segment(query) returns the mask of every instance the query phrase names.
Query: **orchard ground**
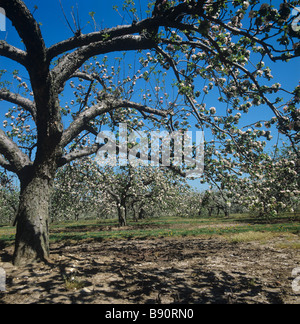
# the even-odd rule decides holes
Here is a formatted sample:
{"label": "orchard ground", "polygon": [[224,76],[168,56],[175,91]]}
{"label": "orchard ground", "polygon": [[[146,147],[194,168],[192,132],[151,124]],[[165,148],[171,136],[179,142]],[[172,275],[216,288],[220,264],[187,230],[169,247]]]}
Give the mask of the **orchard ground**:
{"label": "orchard ground", "polygon": [[229,218],[166,218],[144,220],[138,223],[130,222],[124,229],[117,226],[117,221],[107,220],[92,220],[55,224],[51,224],[51,260],[49,264],[36,264],[21,268],[12,267],[11,260],[13,249],[14,227],[0,227],[0,267],[5,269],[7,276],[5,293],[0,293],[0,304],[41,303],[48,304],[67,303],[136,304],[221,303],[273,304],[284,303],[300,304],[300,294],[292,290],[292,283],[296,281],[292,274],[293,269],[300,267],[300,215],[293,214],[269,223],[239,215]]}

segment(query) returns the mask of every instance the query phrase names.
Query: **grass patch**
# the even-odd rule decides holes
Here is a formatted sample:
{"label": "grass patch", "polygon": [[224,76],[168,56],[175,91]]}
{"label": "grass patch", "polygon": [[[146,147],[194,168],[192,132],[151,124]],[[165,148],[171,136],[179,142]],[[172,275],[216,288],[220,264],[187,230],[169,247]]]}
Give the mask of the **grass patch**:
{"label": "grass patch", "polygon": [[[118,227],[118,220],[81,220],[77,222],[71,222],[55,223],[50,225],[50,243],[61,242],[67,243],[88,240],[101,241],[105,240],[138,239],[178,237],[199,237],[206,236],[210,237],[217,236],[223,236],[232,242],[242,242],[261,241],[268,240],[285,233],[295,234],[300,233],[300,225],[299,221],[295,221],[288,217],[282,218],[280,224],[277,219],[274,223],[267,223],[257,222],[257,219],[251,219],[246,215],[234,215],[229,218],[222,217],[218,218],[214,217],[210,218],[193,218],[165,217],[148,219],[137,222],[129,221],[127,227],[123,228]],[[3,226],[0,229],[0,241],[6,244],[13,244],[15,237],[15,227]],[[297,244],[292,246],[298,246]]]}
{"label": "grass patch", "polygon": [[75,291],[83,289],[86,285],[85,282],[76,277],[76,275],[70,274],[69,275],[65,275],[63,276],[65,287],[67,291]]}
{"label": "grass patch", "polygon": [[283,242],[276,245],[277,248],[286,249],[300,249],[300,241],[296,242]]}
{"label": "grass patch", "polygon": [[4,241],[2,242],[8,244],[13,244],[15,239],[16,229],[14,227],[6,226],[2,226],[4,227],[0,227],[0,241]]}
{"label": "grass patch", "polygon": [[279,235],[278,233],[270,232],[261,232],[247,231],[249,232],[245,232],[232,235],[229,235],[227,238],[230,242],[235,243],[240,243],[258,241],[266,241],[271,239]]}
{"label": "grass patch", "polygon": [[194,219],[172,218],[163,218],[159,219],[150,219],[137,223],[133,222],[129,222],[128,226],[124,228],[120,228],[116,226],[108,227],[107,223],[101,224],[90,223],[80,224],[69,224],[62,226],[57,225],[49,238],[53,242],[68,240],[77,241],[91,239],[100,241],[107,240],[134,239],[162,238],[171,237],[224,236],[234,241],[247,241],[266,240],[274,237],[279,234],[288,233],[294,233],[300,230],[300,223],[268,224],[255,224],[240,222],[236,218],[224,219]]}

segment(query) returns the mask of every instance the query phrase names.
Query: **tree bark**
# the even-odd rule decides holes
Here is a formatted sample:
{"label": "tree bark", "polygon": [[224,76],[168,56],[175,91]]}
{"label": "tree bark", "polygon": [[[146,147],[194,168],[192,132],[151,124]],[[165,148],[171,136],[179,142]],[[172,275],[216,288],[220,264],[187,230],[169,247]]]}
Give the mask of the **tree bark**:
{"label": "tree bark", "polygon": [[138,206],[133,204],[133,208],[132,206],[133,212],[133,217],[135,222],[138,222],[139,216],[139,208]]}
{"label": "tree bark", "polygon": [[17,231],[15,245],[15,249],[13,261],[14,265],[19,266],[25,265],[38,262],[47,262],[49,258],[49,213],[50,197],[53,184],[53,177],[46,177],[41,174],[33,172],[33,174],[21,179],[21,190],[19,206],[16,220],[17,224]]}
{"label": "tree bark", "polygon": [[127,226],[126,211],[126,207],[122,206],[118,207],[118,211],[119,223],[120,227],[122,227]]}
{"label": "tree bark", "polygon": [[139,220],[141,220],[145,219],[145,210],[144,209],[140,207],[139,214]]}

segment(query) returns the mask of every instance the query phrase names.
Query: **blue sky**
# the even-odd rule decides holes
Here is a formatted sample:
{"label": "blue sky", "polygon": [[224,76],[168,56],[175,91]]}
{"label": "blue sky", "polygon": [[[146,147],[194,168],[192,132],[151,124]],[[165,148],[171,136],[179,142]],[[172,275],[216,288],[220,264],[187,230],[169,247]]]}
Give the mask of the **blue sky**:
{"label": "blue sky", "polygon": [[[31,11],[35,10],[34,7],[38,7],[34,14],[35,19],[42,24],[41,28],[47,46],[48,46],[72,36],[72,32],[68,29],[60,4],[59,0],[45,1],[47,0],[24,0],[25,3]],[[94,30],[86,23],[90,20],[89,12],[94,12],[96,13],[95,17],[100,28],[110,27],[116,24],[122,24],[122,18],[113,10],[113,6],[116,5],[122,8],[122,0],[111,1],[91,0],[81,1],[61,0],[66,15],[73,27],[71,12],[73,6],[76,13],[77,13],[77,2],[78,6],[81,26],[85,34]],[[18,46],[18,37],[13,33],[13,29],[10,22],[7,22],[8,36],[8,40]]]}
{"label": "blue sky", "polygon": [[[83,1],[61,0],[66,15],[72,26],[74,26],[71,16],[72,7],[74,7],[74,12],[77,13],[77,2],[80,23],[80,27],[83,28],[83,34],[94,31],[93,27],[94,25],[89,14],[91,12],[95,12],[95,19],[97,23],[97,27],[101,29],[123,24],[131,23],[129,16],[125,14],[125,20],[112,8],[117,5],[121,14],[124,0],[103,1],[99,0],[87,0]],[[35,6],[39,8],[33,13],[37,21],[41,23],[41,28],[45,42],[48,47],[73,35],[66,23],[60,4],[59,0],[45,1],[47,0],[24,0],[25,4],[33,11]],[[288,63],[279,63],[274,64],[266,60],[265,64],[271,67],[274,78],[271,83],[279,82],[284,85],[287,89],[292,90],[299,82],[300,60],[299,58]],[[17,34],[9,21],[7,21],[7,32],[0,32],[0,39],[4,39],[9,43],[22,49],[24,48]],[[255,107],[247,117],[249,123],[258,119],[268,119],[273,116],[269,111],[263,107]],[[11,72],[16,69],[20,68],[18,65],[0,56],[0,69],[4,68]],[[150,0],[138,0],[134,1],[141,7],[142,18],[146,18],[145,11]],[[219,104],[216,98],[210,98],[206,105],[218,107]],[[2,102],[0,104],[2,108],[10,107],[6,103]],[[1,109],[0,114],[1,118],[5,109]],[[25,70],[21,74],[27,75]],[[196,187],[199,188],[198,181]],[[204,86],[201,83],[200,88]],[[67,97],[65,101],[69,101]]]}

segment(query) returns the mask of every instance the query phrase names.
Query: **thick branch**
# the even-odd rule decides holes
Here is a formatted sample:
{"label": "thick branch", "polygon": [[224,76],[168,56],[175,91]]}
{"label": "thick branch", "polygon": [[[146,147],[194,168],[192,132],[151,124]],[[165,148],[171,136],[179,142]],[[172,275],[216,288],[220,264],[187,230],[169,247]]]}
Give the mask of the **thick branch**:
{"label": "thick branch", "polygon": [[1,155],[0,156],[0,166],[7,170],[8,171],[12,172],[16,172],[15,168]]}
{"label": "thick branch", "polygon": [[3,56],[15,61],[19,63],[24,66],[26,66],[26,62],[27,56],[26,52],[23,51],[9,44],[5,41],[1,40],[0,43],[0,56]]}
{"label": "thick branch", "polygon": [[0,129],[0,154],[2,154],[9,163],[15,172],[19,172],[26,166],[30,165],[31,163],[27,155],[22,152],[19,148],[16,143],[15,143],[8,137],[6,135],[4,131]]}
{"label": "thick branch", "polygon": [[119,37],[112,40],[106,41],[102,41],[85,46],[82,47],[72,53],[65,56],[57,66],[53,69],[52,73],[54,74],[56,86],[60,88],[88,59],[94,56],[102,54],[106,54],[111,52],[120,51],[125,51],[147,49],[154,47],[155,43],[151,40],[140,36],[134,35],[129,35],[127,36]]}
{"label": "thick branch", "polygon": [[100,115],[104,114],[112,109],[111,107],[105,104],[101,105],[93,106],[92,107],[82,112],[72,123],[69,127],[69,128],[64,131],[61,142],[61,146],[64,147],[67,145],[78,135],[85,129],[85,125],[91,120]]}
{"label": "thick branch", "polygon": [[102,31],[90,33],[85,35],[81,35],[77,37],[73,37],[56,44],[52,46],[48,49],[48,61],[50,61],[56,57],[64,53],[75,49],[80,47],[89,45],[89,44],[101,41],[105,38],[105,35],[110,35],[110,37],[116,37],[130,33],[133,26],[129,25],[130,26],[120,26],[110,29],[106,29]]}
{"label": "thick branch", "polygon": [[204,4],[205,0],[200,0],[195,8],[186,3],[182,3],[165,11],[163,15],[159,15],[145,19],[130,25],[117,26],[112,28],[102,30],[102,31],[90,33],[85,35],[78,35],[58,43],[49,48],[47,56],[49,62],[56,57],[66,52],[74,50],[78,48],[92,44],[110,40],[128,35],[141,34],[145,30],[152,30],[161,26],[165,26],[167,21],[171,26],[176,25],[175,21],[178,16],[182,16],[188,14],[197,14],[202,13],[202,8]]}
{"label": "thick branch", "polygon": [[107,41],[124,36],[128,35],[132,35],[140,33],[144,30],[157,26],[161,25],[164,20],[163,16],[158,18],[149,18],[136,23],[137,24],[118,26],[100,31],[78,36],[73,37],[58,43],[54,45],[49,48],[47,56],[49,61],[62,54],[76,49],[85,46],[96,43]]}
{"label": "thick branch", "polygon": [[93,106],[79,114],[78,116],[64,133],[61,142],[61,146],[64,147],[67,145],[86,128],[87,123],[96,117],[104,114],[113,110],[121,108],[132,108],[145,113],[156,115],[163,117],[167,117],[168,112],[159,110],[143,105],[133,102],[127,100],[117,99],[113,96],[107,96],[105,100],[97,105]]}
{"label": "thick branch", "polygon": [[7,101],[22,107],[23,108],[30,113],[35,121],[36,121],[36,108],[34,102],[33,102],[30,100],[21,96],[21,95],[5,90],[0,90],[0,99]]}
{"label": "thick branch", "polygon": [[62,167],[62,166],[71,162],[77,159],[78,159],[89,156],[96,153],[99,149],[100,145],[96,144],[90,147],[79,149],[81,150],[74,151],[66,155],[59,159],[58,163],[58,167]]}

